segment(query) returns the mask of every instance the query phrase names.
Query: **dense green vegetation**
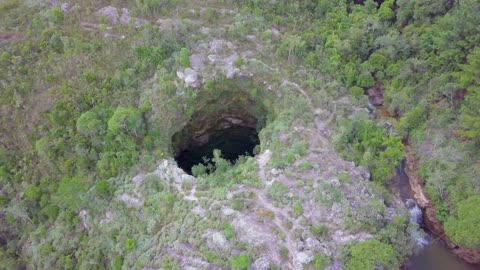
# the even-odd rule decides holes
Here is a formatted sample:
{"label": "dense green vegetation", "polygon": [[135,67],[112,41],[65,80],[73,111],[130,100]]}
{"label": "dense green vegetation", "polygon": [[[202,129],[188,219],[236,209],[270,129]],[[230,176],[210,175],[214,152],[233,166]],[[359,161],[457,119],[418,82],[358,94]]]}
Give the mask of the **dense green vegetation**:
{"label": "dense green vegetation", "polygon": [[[250,11],[259,13],[279,27],[287,30],[277,52],[279,56],[319,70],[323,76],[333,78],[341,82],[352,96],[360,97],[362,92],[372,87],[380,87],[383,91],[385,108],[393,115],[399,118],[397,126],[402,139],[409,139],[420,161],[429,196],[433,200],[439,219],[444,222],[451,215],[455,215],[465,199],[479,193],[479,118],[478,112],[479,100],[479,52],[480,32],[478,28],[480,19],[476,14],[480,9],[479,1],[384,1],[376,2],[368,0],[356,5],[350,1],[311,1],[304,2],[276,1],[274,5],[264,4],[254,1],[245,1]],[[384,182],[401,155],[402,147],[398,139],[389,137],[367,120],[351,120],[346,123],[344,137],[338,143],[345,156],[371,169],[373,179]],[[478,235],[478,230],[468,226],[464,235]],[[449,232],[459,244],[478,246],[479,242],[474,244],[462,241]],[[467,216],[458,215],[460,220]]]}
{"label": "dense green vegetation", "polygon": [[[81,7],[64,14],[59,7],[38,6],[22,1],[8,0],[0,5],[0,32],[19,33],[19,40],[0,40],[0,267],[10,269],[23,267],[52,269],[139,268],[151,258],[143,254],[150,240],[134,238],[145,230],[156,234],[169,224],[179,229],[162,237],[189,238],[180,220],[187,219],[190,204],[175,200],[176,193],[168,189],[152,176],[145,181],[151,192],[159,192],[146,201],[145,216],[159,216],[154,224],[137,224],[130,227],[117,223],[108,230],[108,235],[90,235],[79,227],[81,209],[103,214],[116,191],[125,187],[128,174],[154,168],[156,160],[172,154],[171,138],[183,116],[192,114],[196,103],[196,92],[190,88],[177,95],[176,67],[190,67],[191,47],[197,37],[189,34],[199,26],[187,21],[179,23],[174,30],[159,32],[158,27],[150,24],[137,27],[133,24],[111,26],[104,17],[97,18],[93,12],[107,5],[101,1],[82,1]],[[480,2],[475,0],[441,1],[426,0],[346,1],[257,1],[222,1],[239,8],[234,24],[228,31],[228,38],[244,41],[247,34],[257,34],[271,45],[265,53],[270,61],[292,71],[307,69],[315,75],[303,80],[315,99],[315,89],[323,87],[326,80],[335,86],[326,90],[333,98],[349,94],[356,105],[366,106],[365,91],[374,87],[383,90],[384,108],[398,120],[393,120],[398,136],[391,134],[364,114],[338,123],[339,134],[336,145],[344,157],[370,169],[374,181],[384,186],[403,155],[403,142],[408,141],[415,150],[428,193],[450,238],[459,245],[480,249],[478,218],[480,183],[480,46]],[[410,254],[408,241],[402,238],[407,226],[404,219],[382,229],[380,238],[353,245],[345,254],[346,269],[394,268]],[[192,169],[194,175],[199,176],[199,190],[225,200],[226,187],[240,183],[254,187],[259,186],[253,159],[242,159],[234,169],[217,153],[214,160],[215,173],[206,175],[210,168],[199,166]],[[171,14],[178,14],[188,1],[126,1],[118,0],[108,4],[129,7],[132,15],[152,19]],[[304,109],[308,102],[295,98],[295,104],[266,104],[283,108],[271,126],[259,134],[278,144],[278,135],[292,115],[313,118]],[[230,258],[215,255],[205,246],[201,253],[208,261],[235,269],[248,269],[251,252]],[[273,154],[272,163],[278,168],[285,168],[307,153],[308,143],[298,140],[287,152]],[[283,195],[289,189],[276,181],[266,192],[269,197],[284,204],[294,200]],[[196,219],[200,228],[217,227],[232,233],[220,220],[207,225]],[[178,269],[175,260],[167,255],[162,259],[164,269]],[[220,19],[215,10],[207,9],[204,16],[212,25]],[[318,254],[312,264],[315,269],[322,269],[328,260]],[[325,237],[328,233],[325,227],[311,227],[317,237]],[[204,84],[212,93],[223,78]],[[122,208],[125,223],[136,213]],[[296,216],[303,212],[301,203],[292,202]],[[276,41],[268,29],[279,29],[282,35]],[[232,208],[245,208],[243,200],[237,199]],[[157,88],[152,90],[146,82],[154,80]],[[94,21],[98,27],[89,26],[85,21]],[[243,65],[239,57],[234,65]],[[325,97],[324,106],[332,105]]]}
{"label": "dense green vegetation", "polygon": [[377,127],[373,121],[365,118],[349,120],[342,127],[344,130],[342,135],[337,142],[337,147],[348,159],[353,160],[358,164],[368,167],[370,169],[373,180],[384,184],[390,179],[393,169],[399,165],[399,161],[403,156],[403,144],[399,138],[387,133],[383,128]]}
{"label": "dense green vegetation", "polygon": [[398,268],[398,262],[395,256],[395,252],[392,246],[381,242],[376,240],[368,240],[357,244],[351,247],[348,253],[346,261],[345,269],[350,270],[359,269],[357,270],[380,269],[394,269]]}
{"label": "dense green vegetation", "polygon": [[476,195],[478,196],[473,196],[464,201],[460,202],[458,205],[457,216],[450,216],[445,224],[445,229],[448,235],[450,235],[455,242],[466,246],[472,248],[479,248],[480,238],[478,233],[479,211],[480,211],[478,206],[480,202],[480,196]]}

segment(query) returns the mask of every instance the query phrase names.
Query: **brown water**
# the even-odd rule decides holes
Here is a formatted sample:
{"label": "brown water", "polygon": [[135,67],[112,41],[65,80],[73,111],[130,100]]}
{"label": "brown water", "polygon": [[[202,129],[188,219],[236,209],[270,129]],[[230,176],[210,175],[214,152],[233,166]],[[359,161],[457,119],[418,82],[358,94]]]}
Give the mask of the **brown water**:
{"label": "brown water", "polygon": [[[430,240],[422,249],[419,254],[415,255],[400,268],[403,270],[471,270],[480,269],[480,266],[473,266],[461,260],[439,241],[434,240]],[[404,170],[405,163],[402,161],[402,165],[397,168],[397,174],[393,179],[397,191],[404,203],[410,200],[411,204],[412,196],[412,192],[410,188],[409,180]],[[421,227],[422,225],[421,218],[420,216],[419,224]],[[426,235],[431,233],[425,229]],[[410,211],[412,213],[411,208]]]}
{"label": "brown water", "polygon": [[442,243],[436,242],[430,242],[419,254],[412,258],[406,263],[402,267],[401,269],[406,270],[471,270],[480,269],[480,266],[474,266],[470,265],[459,259],[445,247]]}

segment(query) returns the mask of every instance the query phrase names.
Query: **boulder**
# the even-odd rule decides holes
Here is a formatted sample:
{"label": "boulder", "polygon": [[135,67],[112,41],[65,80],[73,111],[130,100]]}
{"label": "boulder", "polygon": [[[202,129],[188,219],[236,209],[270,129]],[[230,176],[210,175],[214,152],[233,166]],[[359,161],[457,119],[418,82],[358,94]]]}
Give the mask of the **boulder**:
{"label": "boulder", "polygon": [[269,259],[265,256],[260,256],[259,258],[254,261],[254,262],[250,267],[251,270],[266,270],[270,269],[270,265],[271,263]]}
{"label": "boulder", "polygon": [[96,13],[99,16],[103,16],[112,23],[115,24],[117,24],[119,20],[119,16],[117,8],[116,8],[112,6],[108,6],[98,10]]}

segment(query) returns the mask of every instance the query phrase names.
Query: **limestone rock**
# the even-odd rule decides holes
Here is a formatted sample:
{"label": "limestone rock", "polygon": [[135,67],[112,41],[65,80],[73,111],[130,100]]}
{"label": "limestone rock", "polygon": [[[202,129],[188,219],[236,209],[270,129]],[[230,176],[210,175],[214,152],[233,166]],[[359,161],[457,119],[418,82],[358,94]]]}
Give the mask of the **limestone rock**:
{"label": "limestone rock", "polygon": [[297,269],[303,268],[301,267],[304,265],[310,263],[313,259],[313,255],[312,253],[307,251],[308,252],[299,252],[295,255],[294,260],[295,265]]}
{"label": "limestone rock", "polygon": [[199,205],[195,206],[191,211],[193,211],[191,212],[197,215],[202,218],[205,217],[206,212],[207,211],[200,206]]}
{"label": "limestone rock", "polygon": [[207,245],[208,247],[213,250],[219,252],[228,252],[231,248],[230,243],[223,233],[216,231],[211,230],[207,230],[207,232],[202,236],[206,239]]}
{"label": "limestone rock", "polygon": [[142,206],[143,205],[143,201],[142,201],[138,198],[136,198],[127,194],[122,194],[118,196],[117,195],[117,199],[121,201],[127,205],[128,206],[137,208]]}
{"label": "limestone rock", "polygon": [[267,257],[263,256],[262,256],[255,260],[255,262],[250,266],[250,270],[266,270],[270,269],[270,261]]}
{"label": "limestone rock", "polygon": [[69,3],[62,3],[61,7],[60,7],[63,12],[66,13],[70,10],[71,7]]}
{"label": "limestone rock", "polygon": [[205,66],[202,54],[194,54],[190,56],[189,59],[191,66],[192,69],[196,70],[200,70],[204,68]]}
{"label": "limestone rock", "polygon": [[129,24],[131,20],[131,15],[130,17],[129,10],[126,8],[122,8],[122,14],[120,18],[120,23],[125,24]]}
{"label": "limestone rock", "polygon": [[209,56],[207,57],[211,64],[212,62],[212,64],[218,61],[219,59],[218,55],[213,54],[209,54],[211,55],[207,55]]}
{"label": "limestone rock", "polygon": [[96,13],[99,16],[103,16],[107,18],[111,23],[116,24],[117,24],[119,20],[119,16],[117,8],[116,8],[112,6],[108,6],[98,10]]}
{"label": "limestone rock", "polygon": [[89,227],[88,221],[87,220],[88,214],[87,210],[84,209],[79,212],[79,216],[82,222],[82,226],[86,229],[90,228]]}
{"label": "limestone rock", "polygon": [[184,72],[184,77],[185,87],[190,87],[195,88],[199,86],[198,79],[199,79],[198,75],[196,71],[190,68],[186,68]]}

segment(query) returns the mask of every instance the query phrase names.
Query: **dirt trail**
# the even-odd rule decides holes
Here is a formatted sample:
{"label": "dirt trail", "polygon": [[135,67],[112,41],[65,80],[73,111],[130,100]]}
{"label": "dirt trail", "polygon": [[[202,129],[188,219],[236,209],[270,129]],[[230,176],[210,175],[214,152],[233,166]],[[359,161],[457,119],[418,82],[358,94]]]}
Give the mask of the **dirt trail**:
{"label": "dirt trail", "polygon": [[296,254],[295,242],[296,241],[292,240],[291,230],[287,230],[283,227],[282,222],[279,217],[287,218],[290,222],[290,219],[284,215],[285,211],[274,206],[266,196],[264,190],[258,189],[254,189],[256,190],[251,190],[256,194],[257,198],[256,203],[260,205],[262,208],[266,209],[274,214],[273,224],[285,235],[285,246],[289,252],[289,258],[288,267],[291,269],[297,269],[293,263],[294,259],[294,255]]}

